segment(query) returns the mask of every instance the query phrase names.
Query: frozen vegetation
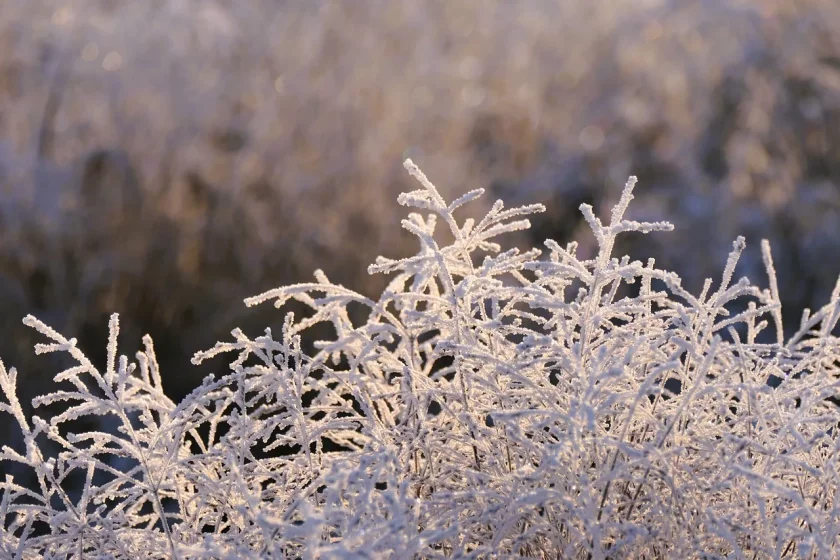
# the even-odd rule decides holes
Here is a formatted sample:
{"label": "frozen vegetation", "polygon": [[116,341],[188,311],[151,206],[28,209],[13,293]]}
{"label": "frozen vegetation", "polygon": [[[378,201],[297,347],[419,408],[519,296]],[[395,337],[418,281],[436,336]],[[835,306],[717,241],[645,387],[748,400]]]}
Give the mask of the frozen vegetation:
{"label": "frozen vegetation", "polygon": [[[105,368],[97,368],[76,344],[31,315],[24,320],[43,337],[35,352],[68,354],[73,363],[54,378],[62,388],[36,399],[35,405],[62,404],[51,417],[26,417],[16,395],[17,371],[0,367],[4,420],[19,424],[23,446],[2,448],[3,465],[18,462],[37,474],[34,489],[18,485],[10,475],[0,486],[0,556],[7,558],[486,558],[831,558],[840,544],[838,449],[838,339],[833,335],[840,313],[840,282],[823,308],[805,312],[793,335],[785,337],[779,290],[769,242],[750,250],[739,236],[717,280],[708,279],[698,294],[686,290],[675,273],[615,253],[617,239],[672,230],[668,222],[636,222],[625,217],[636,180],[632,176],[610,214],[599,217],[589,204],[579,206],[597,247],[590,259],[578,255],[578,244],[546,240],[541,249],[503,249],[496,238],[530,227],[528,215],[543,211],[541,204],[508,209],[498,200],[482,219],[460,219],[460,208],[483,194],[476,189],[449,203],[409,159],[404,167],[419,183],[419,189],[399,196],[400,204],[417,210],[401,223],[420,243],[415,256],[396,260],[380,257],[367,271],[390,279],[380,295],[371,298],[334,283],[320,270],[313,282],[282,287],[245,300],[248,306],[269,303],[286,310],[283,328],[254,337],[235,329],[230,340],[195,355],[194,362],[230,363],[178,403],[165,396],[151,338],[131,361],[118,353],[118,316],[111,317]],[[739,257],[757,251],[768,275],[767,290],[734,276]],[[73,423],[88,415],[102,416],[101,431],[73,432]],[[320,322],[331,325],[332,335],[309,345],[302,335]],[[61,452],[43,452],[47,439]]]}

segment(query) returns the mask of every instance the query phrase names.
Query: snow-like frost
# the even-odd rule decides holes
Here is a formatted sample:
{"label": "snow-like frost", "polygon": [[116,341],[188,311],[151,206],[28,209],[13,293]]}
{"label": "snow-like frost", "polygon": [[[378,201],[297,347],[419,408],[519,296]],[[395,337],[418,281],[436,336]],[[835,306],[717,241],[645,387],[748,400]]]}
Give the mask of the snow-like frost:
{"label": "snow-like frost", "polygon": [[[770,290],[732,279],[746,241],[737,238],[716,290],[710,278],[698,296],[686,291],[675,274],[612,253],[618,234],[670,230],[667,222],[641,223],[624,219],[636,180],[631,177],[605,225],[586,204],[580,207],[599,244],[593,259],[578,258],[576,245],[546,240],[547,258],[538,249],[501,251],[497,236],[529,227],[527,215],[543,210],[537,205],[507,210],[499,200],[482,220],[458,222],[453,212],[484,193],[473,190],[449,205],[410,159],[404,165],[422,188],[399,196],[400,203],[429,213],[412,213],[401,223],[421,243],[417,255],[397,261],[381,257],[368,271],[394,275],[386,290],[375,300],[333,283],[319,270],[314,282],[278,288],[246,300],[247,304],[300,302],[312,312],[300,319],[287,312],[282,331],[252,338],[235,329],[230,340],[195,355],[195,363],[229,355],[229,371],[206,380],[179,404],[166,397],[150,337],[134,363],[117,353],[117,316],[111,320],[105,372],[99,371],[74,343],[31,316],[24,321],[48,339],[36,352],[67,352],[76,364],[54,378],[67,387],[36,399],[35,405],[64,402],[63,412],[49,419],[26,419],[16,395],[17,373],[0,365],[1,408],[21,426],[26,449],[3,448],[1,460],[26,464],[37,473],[37,488],[24,488],[9,477],[0,485],[0,556],[7,558],[478,558],[491,556],[541,558],[833,558],[840,526],[834,499],[838,491],[837,339],[832,333],[840,316],[840,283],[823,309],[803,315],[800,331],[784,341],[778,291],[769,244],[761,244]],[[73,434],[68,422],[87,415],[109,416],[113,431]],[[332,325],[335,336],[305,353],[302,332],[323,321]],[[49,459],[38,443],[47,437],[63,451]],[[434,234],[437,226],[448,228],[453,243],[441,247]],[[353,323],[349,305],[368,308],[367,321]],[[71,476],[84,481],[81,494],[69,491]],[[771,318],[775,336],[759,336],[770,324]]]}

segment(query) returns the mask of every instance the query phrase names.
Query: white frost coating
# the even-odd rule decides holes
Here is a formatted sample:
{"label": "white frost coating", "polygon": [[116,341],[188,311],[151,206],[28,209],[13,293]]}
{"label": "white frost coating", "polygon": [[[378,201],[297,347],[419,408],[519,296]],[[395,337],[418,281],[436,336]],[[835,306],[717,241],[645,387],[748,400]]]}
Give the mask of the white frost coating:
{"label": "white frost coating", "polygon": [[[380,257],[369,271],[394,275],[386,290],[375,300],[334,284],[319,270],[315,282],[283,287],[249,299],[247,304],[299,302],[311,311],[300,318],[286,313],[282,331],[251,338],[235,329],[231,339],[195,356],[196,363],[226,354],[232,358],[227,374],[208,378],[179,404],[165,397],[151,339],[145,336],[137,368],[117,352],[118,319],[111,318],[104,376],[71,341],[30,316],[24,321],[48,339],[37,352],[67,352],[76,363],[55,377],[67,387],[34,400],[36,405],[65,402],[65,410],[48,421],[25,417],[16,393],[16,371],[0,366],[1,412],[8,413],[22,429],[27,450],[3,449],[0,458],[29,465],[36,474],[37,488],[25,489],[8,476],[0,485],[0,558],[442,558],[457,557],[600,558],[731,558],[832,557],[839,544],[837,407],[826,399],[837,394],[838,339],[832,335],[840,314],[840,282],[828,305],[803,317],[801,329],[784,343],[778,289],[768,243],[761,244],[771,288],[766,291],[732,278],[746,242],[737,238],[715,293],[709,279],[698,298],[684,290],[677,275],[612,253],[617,234],[671,229],[667,222],[641,223],[625,219],[636,178],[631,178],[605,227],[588,205],[581,208],[601,247],[595,259],[580,260],[576,245],[546,241],[547,259],[538,251],[502,250],[495,237],[530,225],[524,216],[543,210],[540,205],[505,210],[500,200],[483,220],[459,222],[452,212],[483,193],[473,190],[448,206],[426,176],[409,160],[405,166],[424,188],[401,196],[398,202],[432,214],[411,213],[402,225],[420,240],[417,255],[397,261]],[[64,422],[91,415],[108,416],[117,428],[110,433],[69,434]],[[321,321],[333,325],[334,337],[314,342],[314,352],[303,351],[302,332]],[[434,237],[438,220],[447,225],[455,239],[443,248]],[[50,438],[63,451],[47,459],[38,442]],[[367,307],[367,320],[353,323],[348,305]],[[760,336],[770,314],[777,332],[770,343]],[[80,496],[69,491],[68,473],[85,482]]]}

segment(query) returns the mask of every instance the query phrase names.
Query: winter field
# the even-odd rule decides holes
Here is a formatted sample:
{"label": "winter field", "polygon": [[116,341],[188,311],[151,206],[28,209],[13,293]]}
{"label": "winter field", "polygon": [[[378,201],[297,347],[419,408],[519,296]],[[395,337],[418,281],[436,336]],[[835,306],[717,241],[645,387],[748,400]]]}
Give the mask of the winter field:
{"label": "winter field", "polygon": [[840,558],[838,364],[840,304],[840,43],[840,3],[786,0],[431,2],[410,1],[311,2],[168,0],[156,3],[11,1],[0,3],[0,321],[5,335],[0,342],[0,558]]}

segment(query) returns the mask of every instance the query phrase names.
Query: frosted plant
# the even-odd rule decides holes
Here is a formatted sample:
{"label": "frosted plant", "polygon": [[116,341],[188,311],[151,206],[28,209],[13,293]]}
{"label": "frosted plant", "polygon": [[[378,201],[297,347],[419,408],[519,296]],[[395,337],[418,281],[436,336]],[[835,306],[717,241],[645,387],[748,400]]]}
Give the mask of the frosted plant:
{"label": "frosted plant", "polygon": [[[152,3],[105,0],[5,0],[0,3],[0,222],[1,339],[0,354],[28,373],[19,380],[19,396],[28,400],[45,381],[36,374],[54,368],[31,356],[28,339],[11,334],[28,311],[64,334],[73,333],[87,352],[106,336],[107,314],[120,308],[124,338],[132,343],[144,332],[155,333],[161,368],[183,372],[167,381],[167,393],[181,396],[201,381],[204,370],[179,367],[195,349],[209,347],[237,325],[247,332],[260,332],[270,306],[248,312],[239,300],[266,287],[294,282],[321,266],[332,280],[371,295],[381,293],[386,275],[367,276],[364,267],[379,254],[407,256],[414,249],[410,235],[389,235],[395,198],[404,187],[397,159],[410,154],[447,179],[447,187],[480,183],[511,205],[540,200],[550,207],[522,236],[534,245],[547,237],[581,242],[577,253],[590,256],[596,245],[576,210],[581,201],[600,207],[632,170],[645,178],[632,208],[638,220],[666,217],[680,225],[674,235],[624,236],[620,254],[655,256],[659,267],[679,272],[685,286],[700,286],[737,234],[772,239],[788,318],[827,300],[840,269],[840,200],[836,186],[840,183],[840,25],[840,1],[813,0],[707,0],[702,4],[673,0],[622,2],[592,0],[417,2],[413,0],[306,1],[167,0]],[[762,279],[760,251],[746,251],[739,273]],[[487,196],[469,206],[470,217],[485,214]],[[23,442],[3,435],[2,441],[19,448]]]}
{"label": "frosted plant", "polygon": [[[117,353],[118,319],[112,317],[105,370],[100,372],[70,340],[30,316],[24,320],[48,339],[35,352],[67,352],[75,364],[54,378],[72,387],[36,399],[35,405],[65,402],[63,411],[50,419],[25,418],[16,395],[16,370],[0,368],[5,410],[21,427],[26,449],[3,448],[2,459],[26,464],[37,473],[38,488],[23,488],[9,476],[1,486],[2,556],[10,558],[477,558],[490,556],[544,558],[830,558],[839,545],[838,410],[829,400],[837,394],[838,340],[832,333],[840,316],[840,281],[827,306],[803,316],[798,332],[784,341],[778,290],[769,243],[760,246],[771,287],[759,290],[746,279],[732,280],[746,242],[737,238],[716,288],[710,278],[697,296],[684,289],[675,274],[612,253],[618,235],[671,230],[669,222],[641,223],[625,219],[636,179],[631,177],[605,225],[587,204],[580,207],[599,245],[594,259],[579,258],[575,243],[544,242],[548,253],[500,249],[497,236],[529,227],[528,215],[543,210],[540,205],[506,209],[500,200],[481,221],[455,219],[456,210],[483,194],[477,189],[448,204],[410,159],[404,164],[422,188],[399,196],[399,203],[427,213],[411,213],[402,225],[419,239],[419,253],[403,260],[378,259],[368,272],[394,275],[377,300],[333,283],[319,270],[314,282],[283,287],[246,300],[249,306],[271,301],[280,309],[293,301],[311,311],[302,318],[287,312],[281,331],[252,338],[235,329],[230,340],[194,356],[195,363],[230,355],[229,371],[208,378],[179,404],[165,396],[151,338],[133,363]],[[89,415],[107,416],[111,432],[73,433],[71,421]],[[326,321],[335,335],[305,351],[304,331]],[[47,437],[63,449],[56,457],[46,457],[38,443]],[[351,321],[351,306],[368,310],[365,322]],[[73,475],[84,479],[78,496],[68,490]],[[449,245],[439,243],[438,225],[447,230]]]}

